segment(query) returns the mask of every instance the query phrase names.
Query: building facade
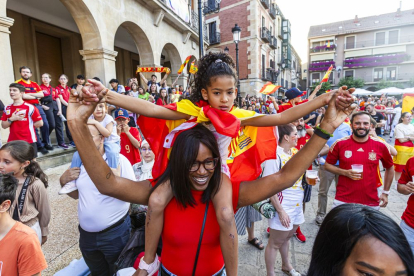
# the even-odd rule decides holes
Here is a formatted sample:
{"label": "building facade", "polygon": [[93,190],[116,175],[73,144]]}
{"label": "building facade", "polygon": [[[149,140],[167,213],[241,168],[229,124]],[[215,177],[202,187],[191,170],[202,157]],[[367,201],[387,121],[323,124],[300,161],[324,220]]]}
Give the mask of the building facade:
{"label": "building facade", "polygon": [[[34,81],[40,82],[42,74],[46,72],[52,75],[52,85],[56,85],[60,74],[66,74],[69,78],[69,84],[74,83],[77,75],[82,74],[88,78],[99,77],[106,86],[111,78],[116,78],[124,85],[128,78],[134,77],[137,66],[165,66],[171,68],[172,72],[166,83],[170,83],[177,77],[176,73],[187,56],[192,55],[198,57],[199,48],[198,41],[198,24],[197,1],[179,0],[173,2],[164,0],[46,0],[3,0],[0,5],[0,46],[2,54],[0,58],[1,76],[1,89],[0,98],[6,103],[10,102],[8,94],[8,85],[15,80],[20,78],[19,67],[25,65],[32,69]],[[182,84],[187,80],[184,73],[177,82]]]}
{"label": "building facade", "polygon": [[308,38],[309,51],[307,76],[309,85],[320,82],[329,66],[333,65],[335,70],[330,77],[330,82],[336,87],[341,78],[352,77],[356,79],[362,79],[365,83],[364,89],[375,90],[377,85],[382,81],[387,81],[404,86],[409,85],[410,79],[414,80],[414,10],[401,11],[362,18],[355,17],[355,19],[310,27]]}
{"label": "building facade", "polygon": [[[300,58],[293,49],[290,42],[291,34],[289,21],[283,15],[279,8],[273,0],[222,0],[218,6],[217,0],[204,0],[204,12],[207,29],[209,46],[207,51],[223,51],[227,48],[231,56],[236,60],[236,55],[235,44],[233,40],[232,28],[237,24],[242,30],[241,35],[241,39],[238,46],[239,50],[239,68],[240,88],[242,96],[258,94],[260,90],[265,83],[270,81],[283,87],[278,93],[281,98],[285,89],[295,86],[299,83],[296,74],[298,68],[300,73]],[[297,75],[301,78],[301,73]]]}

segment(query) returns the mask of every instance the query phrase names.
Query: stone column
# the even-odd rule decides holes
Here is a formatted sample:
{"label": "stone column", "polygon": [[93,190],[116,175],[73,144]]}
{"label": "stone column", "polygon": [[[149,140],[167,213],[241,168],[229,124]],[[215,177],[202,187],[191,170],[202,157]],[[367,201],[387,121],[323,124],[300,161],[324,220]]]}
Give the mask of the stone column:
{"label": "stone column", "polygon": [[115,65],[116,57],[118,53],[114,51],[107,49],[86,49],[79,51],[82,56],[85,63],[85,68],[86,78],[90,78],[97,77],[101,79],[102,83],[107,87],[109,80],[116,77],[116,69]]}
{"label": "stone column", "polygon": [[5,104],[10,102],[10,96],[9,98],[8,88],[9,84],[15,81],[14,78],[13,66],[11,49],[10,42],[10,32],[9,28],[13,25],[14,19],[7,17],[0,17],[0,51],[1,55],[0,56],[0,72],[2,72],[0,75],[0,98]]}
{"label": "stone column", "polygon": [[[9,28],[13,25],[14,19],[0,15],[0,72],[2,72],[0,75],[0,98],[3,102],[6,105],[12,102],[9,96],[9,85],[15,81],[14,76],[12,57],[11,47],[10,42],[10,32]],[[2,127],[0,131],[1,135],[0,139],[4,143],[7,141],[9,133],[9,129],[2,129]]]}

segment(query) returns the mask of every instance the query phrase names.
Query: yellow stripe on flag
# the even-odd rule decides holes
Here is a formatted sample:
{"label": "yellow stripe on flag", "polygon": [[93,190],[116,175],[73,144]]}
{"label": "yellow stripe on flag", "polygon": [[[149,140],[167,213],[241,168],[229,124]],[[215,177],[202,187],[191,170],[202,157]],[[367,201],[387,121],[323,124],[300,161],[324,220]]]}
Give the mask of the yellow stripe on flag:
{"label": "yellow stripe on flag", "polygon": [[333,68],[333,65],[331,65],[325,75],[321,82],[322,83],[326,82],[328,81]]}

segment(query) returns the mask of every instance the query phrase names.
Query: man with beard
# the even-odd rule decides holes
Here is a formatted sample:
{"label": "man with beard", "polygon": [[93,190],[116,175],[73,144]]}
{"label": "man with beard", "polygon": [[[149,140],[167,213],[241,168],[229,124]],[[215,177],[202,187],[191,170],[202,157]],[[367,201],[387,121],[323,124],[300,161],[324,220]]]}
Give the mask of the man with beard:
{"label": "man with beard", "polygon": [[376,111],[373,104],[369,104],[367,105],[366,106],[365,111],[367,111],[370,115],[373,119],[374,118],[377,123],[377,125],[375,129],[377,136],[382,137],[382,135],[381,128],[385,126],[385,119],[384,115]]}
{"label": "man with beard", "polygon": [[[390,152],[389,147],[377,138],[369,136],[371,124],[371,116],[366,112],[357,112],[352,116],[351,120],[352,136],[337,140],[330,148],[325,165],[325,169],[330,172],[339,175],[333,208],[345,203],[356,203],[366,205],[374,208],[378,210],[381,207],[386,207],[388,203],[388,196],[390,188],[394,175],[393,161]],[[385,170],[384,181],[384,188],[380,197],[378,197],[377,184],[377,171],[380,159]],[[363,166],[362,172],[357,171],[351,167],[358,164]],[[334,165],[339,159],[339,166]]]}

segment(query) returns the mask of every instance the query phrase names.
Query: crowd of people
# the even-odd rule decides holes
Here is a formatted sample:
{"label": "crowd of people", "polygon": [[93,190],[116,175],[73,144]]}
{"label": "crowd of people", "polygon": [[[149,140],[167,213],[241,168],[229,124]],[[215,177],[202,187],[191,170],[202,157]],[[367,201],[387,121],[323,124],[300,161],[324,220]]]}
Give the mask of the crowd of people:
{"label": "crowd of people", "polygon": [[[282,257],[281,269],[286,275],[300,276],[289,258],[290,238],[294,236],[301,242],[307,241],[299,226],[305,222],[305,206],[310,200],[315,180],[312,174],[317,170],[319,182],[318,205],[315,222],[320,228],[313,247],[308,276],[347,275],[414,275],[414,196],[410,197],[399,225],[378,210],[387,206],[389,193],[395,176],[398,193],[409,195],[414,192],[414,121],[411,113],[401,111],[401,103],[393,97],[359,98],[352,96],[353,89],[345,87],[316,97],[320,85],[305,100],[303,91],[291,87],[285,94],[284,102],[269,96],[247,96],[241,100],[240,108],[235,107],[237,76],[234,62],[226,53],[207,54],[200,59],[193,83],[186,88],[167,84],[168,72],[159,83],[156,74],[149,80],[140,72],[139,77],[146,86],[140,86],[137,78],[130,78],[125,85],[112,78],[107,86],[96,77],[87,81],[81,74],[70,88],[65,74],[59,77],[60,85],[54,88],[50,85],[53,76],[45,72],[40,86],[31,80],[31,69],[24,66],[19,69],[22,78],[9,86],[12,104],[5,106],[2,118],[2,128],[11,128],[8,142],[0,148],[0,275],[39,275],[47,266],[41,247],[47,240],[52,212],[47,193],[48,179],[36,161],[37,151],[44,154],[53,149],[49,135],[55,130],[58,146],[64,149],[77,146],[70,167],[60,176],[61,194],[78,200],[79,246],[91,275],[179,275],[238,275],[238,233],[248,232],[248,243],[263,251],[268,276],[275,275],[277,251]],[[131,228],[130,212],[137,204],[147,211],[145,226],[145,251],[134,267],[117,271],[115,264],[130,238]],[[266,246],[254,235],[254,223],[263,216],[268,219],[269,240]],[[328,190],[335,179],[336,189],[333,205],[328,207]],[[160,238],[162,242],[161,257],[156,255]],[[395,139],[395,145],[389,140],[384,140],[384,134]]]}

